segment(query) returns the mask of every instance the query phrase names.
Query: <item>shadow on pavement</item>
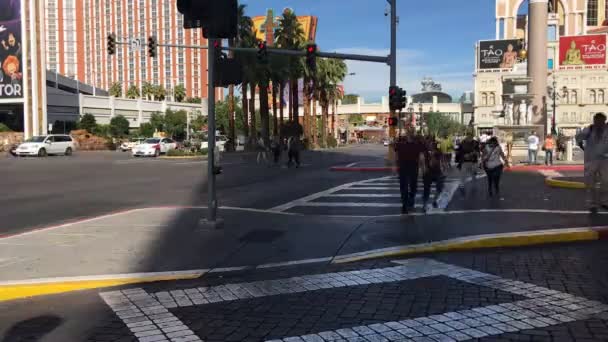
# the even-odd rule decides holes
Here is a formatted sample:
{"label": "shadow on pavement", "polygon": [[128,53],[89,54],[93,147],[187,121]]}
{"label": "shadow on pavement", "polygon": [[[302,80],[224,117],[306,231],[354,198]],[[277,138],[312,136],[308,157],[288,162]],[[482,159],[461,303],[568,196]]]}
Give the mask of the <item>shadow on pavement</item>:
{"label": "shadow on pavement", "polygon": [[62,324],[63,320],[59,317],[54,315],[44,315],[31,318],[20,322],[12,326],[5,334],[1,341],[6,342],[33,341],[38,341]]}

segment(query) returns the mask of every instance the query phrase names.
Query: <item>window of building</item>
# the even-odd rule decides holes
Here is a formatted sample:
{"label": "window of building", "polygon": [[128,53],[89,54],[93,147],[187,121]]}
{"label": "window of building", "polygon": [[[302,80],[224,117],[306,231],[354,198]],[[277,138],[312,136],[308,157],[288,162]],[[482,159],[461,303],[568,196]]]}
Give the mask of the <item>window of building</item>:
{"label": "window of building", "polygon": [[569,103],[572,104],[577,104],[577,92],[576,90],[572,90],[571,92],[570,90],[570,98]]}
{"label": "window of building", "polygon": [[603,83],[604,82],[604,78],[605,77],[602,76],[598,77],[598,81],[599,83]]}
{"label": "window of building", "polygon": [[602,104],[604,103],[604,90],[601,89],[597,91],[597,102],[595,103]]}
{"label": "window of building", "polygon": [[549,25],[547,29],[547,38],[549,42],[557,41],[557,29],[555,25]]}
{"label": "window of building", "polygon": [[587,7],[587,25],[590,26],[597,26],[598,24],[598,0],[588,0]]}
{"label": "window of building", "polygon": [[495,105],[496,103],[495,92],[494,94],[493,92],[489,94],[489,105]]}
{"label": "window of building", "polygon": [[482,98],[481,102],[482,106],[487,106],[488,100],[488,98],[487,93],[482,93],[481,99]]}
{"label": "window of building", "polygon": [[573,122],[577,122],[577,113],[575,112],[571,112],[570,115],[570,122],[575,123]]}
{"label": "window of building", "polygon": [[487,81],[483,80],[485,81],[480,82],[482,83],[482,87],[486,87],[487,85]]}
{"label": "window of building", "polygon": [[564,91],[562,96],[561,99],[562,103],[564,104],[568,104],[569,102],[569,93],[568,91]]}
{"label": "window of building", "polygon": [[590,90],[589,93],[589,103],[591,104],[595,104],[597,99],[596,98],[596,94],[595,90]]}
{"label": "window of building", "polygon": [[562,113],[561,114],[561,119],[560,121],[564,122],[568,122],[568,112],[564,112]]}

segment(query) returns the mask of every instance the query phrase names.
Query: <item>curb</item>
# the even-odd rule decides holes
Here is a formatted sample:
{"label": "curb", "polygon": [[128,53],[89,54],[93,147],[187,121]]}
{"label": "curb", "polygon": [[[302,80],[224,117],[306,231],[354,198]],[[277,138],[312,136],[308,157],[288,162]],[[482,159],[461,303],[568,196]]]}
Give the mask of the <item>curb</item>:
{"label": "curb", "polygon": [[168,281],[192,279],[198,278],[207,272],[207,270],[202,270],[198,271],[170,272],[110,275],[84,277],[73,277],[41,279],[36,279],[14,282],[0,282],[0,302],[19,299],[77,291],[134,284],[162,281]]}
{"label": "curb", "polygon": [[516,165],[506,169],[506,170],[511,171],[538,171],[542,170],[565,171],[584,171],[584,164],[574,164],[572,165],[553,165],[549,166],[543,165]]}
{"label": "curb", "polygon": [[205,156],[160,156],[156,158],[159,159],[165,159],[184,160],[189,160],[193,159],[198,160],[205,160],[208,158]]}
{"label": "curb", "polygon": [[545,179],[545,184],[551,187],[559,188],[574,189],[585,189],[586,187],[584,183],[583,182],[571,181],[560,180],[555,178],[548,177],[546,178]]}
{"label": "curb", "polygon": [[430,253],[483,249],[487,248],[516,247],[556,243],[585,241],[608,240],[608,226],[597,227],[543,230],[528,232],[480,235],[419,244],[393,247],[352,254],[336,256],[331,262],[337,264],[355,262],[374,259]]}

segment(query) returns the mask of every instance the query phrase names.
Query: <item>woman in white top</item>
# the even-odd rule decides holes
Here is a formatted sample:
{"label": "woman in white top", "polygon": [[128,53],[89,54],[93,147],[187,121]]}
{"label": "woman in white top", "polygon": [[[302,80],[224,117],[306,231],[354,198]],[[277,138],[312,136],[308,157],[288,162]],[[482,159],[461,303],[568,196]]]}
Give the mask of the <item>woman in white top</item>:
{"label": "woman in white top", "polygon": [[483,152],[482,161],[485,172],[486,171],[488,182],[488,194],[490,198],[495,194],[498,196],[500,192],[500,179],[503,171],[504,163],[507,159],[496,137],[491,137],[488,141]]}

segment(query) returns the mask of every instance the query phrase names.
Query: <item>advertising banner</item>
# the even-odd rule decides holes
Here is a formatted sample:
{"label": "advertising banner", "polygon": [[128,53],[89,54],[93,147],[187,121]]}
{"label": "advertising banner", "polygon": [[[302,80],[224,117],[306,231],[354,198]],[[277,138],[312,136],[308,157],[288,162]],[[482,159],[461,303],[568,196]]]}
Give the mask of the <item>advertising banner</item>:
{"label": "advertising banner", "polygon": [[559,62],[560,68],[578,67],[579,68],[593,68],[593,66],[602,66],[606,64],[606,35],[584,35],[582,36],[570,36],[560,37],[560,55]]}
{"label": "advertising banner", "polygon": [[23,86],[22,71],[23,67],[21,17],[21,0],[0,0],[0,100],[5,99],[21,99],[23,96]]}
{"label": "advertising banner", "polygon": [[479,42],[478,69],[494,69],[513,68],[517,61],[519,49],[519,41],[515,39],[511,40],[504,40],[482,41]]}

